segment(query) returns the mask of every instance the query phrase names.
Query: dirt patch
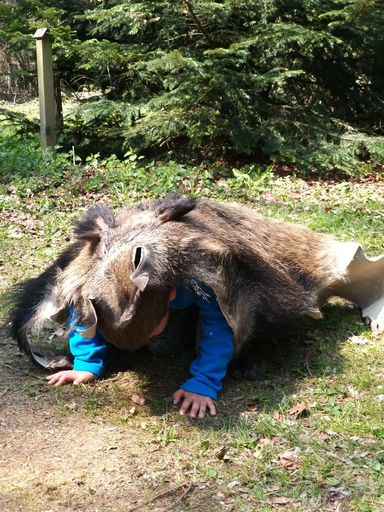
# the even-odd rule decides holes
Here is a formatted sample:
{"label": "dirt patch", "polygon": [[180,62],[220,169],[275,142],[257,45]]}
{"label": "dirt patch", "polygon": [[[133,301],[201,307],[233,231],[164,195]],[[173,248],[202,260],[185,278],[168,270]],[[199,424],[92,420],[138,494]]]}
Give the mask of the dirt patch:
{"label": "dirt patch", "polygon": [[[43,380],[46,374],[33,366],[24,356],[20,356],[13,343],[1,335],[0,393],[0,509],[4,512],[36,512],[77,510],[86,512],[150,510],[182,510],[187,500],[189,510],[224,510],[219,497],[211,501],[220,486],[216,483],[207,481],[195,467],[188,465],[192,454],[191,443],[200,446],[199,422],[180,417],[167,398],[174,386],[174,380],[182,377],[179,371],[170,370],[169,374],[160,368],[158,375],[154,363],[151,380],[159,378],[158,386],[152,387],[153,396],[148,388],[149,382],[139,365],[137,373],[133,371],[121,372],[95,384],[57,388],[49,387]],[[147,397],[146,404],[142,407],[131,400],[134,395]],[[213,421],[201,422],[202,433]],[[223,503],[225,510],[232,510],[232,505]]]}

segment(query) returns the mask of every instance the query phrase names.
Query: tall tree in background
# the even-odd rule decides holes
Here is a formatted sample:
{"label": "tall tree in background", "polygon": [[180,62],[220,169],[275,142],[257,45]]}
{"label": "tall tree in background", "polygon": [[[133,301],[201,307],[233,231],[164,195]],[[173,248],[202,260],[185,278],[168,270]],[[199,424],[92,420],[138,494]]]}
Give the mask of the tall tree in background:
{"label": "tall tree in background", "polygon": [[[382,124],[384,120],[383,86],[384,4],[381,0],[231,0],[113,1],[83,3],[74,1],[71,10],[66,2],[40,0],[40,11],[51,15],[50,23],[55,37],[59,69],[65,70],[67,81],[97,92],[97,96],[80,105],[74,115],[90,139],[100,139],[150,154],[197,154],[206,159],[235,155],[292,162],[311,167],[346,167],[360,159],[384,159]],[[59,26],[54,21],[56,9],[60,9]]]}

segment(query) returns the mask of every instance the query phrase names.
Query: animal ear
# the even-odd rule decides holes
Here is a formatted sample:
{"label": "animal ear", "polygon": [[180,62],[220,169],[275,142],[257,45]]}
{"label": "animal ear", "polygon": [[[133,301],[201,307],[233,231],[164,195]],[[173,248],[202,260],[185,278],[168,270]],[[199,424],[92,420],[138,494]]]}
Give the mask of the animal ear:
{"label": "animal ear", "polygon": [[79,240],[90,241],[95,243],[99,242],[104,232],[115,226],[115,217],[109,208],[101,205],[97,205],[89,209],[87,213],[79,220],[75,221],[74,228],[74,235]]}
{"label": "animal ear", "polygon": [[94,305],[92,301],[95,300],[89,297],[84,305],[87,311],[88,323],[91,325],[85,329],[76,329],[76,332],[80,334],[84,338],[92,338],[96,335],[97,323],[98,319]]}
{"label": "animal ear", "polygon": [[134,270],[130,277],[131,281],[135,284],[140,291],[144,291],[148,283],[149,279],[149,274],[146,268],[147,264],[147,252],[146,247],[138,246],[133,249],[132,260]]}
{"label": "animal ear", "polygon": [[119,323],[119,325],[118,323],[120,329],[125,329],[127,326],[132,320],[137,311],[138,306],[141,295],[141,292],[139,288],[138,288],[131,304],[124,312],[120,318]]}
{"label": "animal ear", "polygon": [[179,220],[183,216],[195,208],[197,202],[196,198],[188,197],[184,197],[177,194],[173,194],[162,200],[161,205],[157,211],[157,215],[160,221],[164,223],[165,222]]}

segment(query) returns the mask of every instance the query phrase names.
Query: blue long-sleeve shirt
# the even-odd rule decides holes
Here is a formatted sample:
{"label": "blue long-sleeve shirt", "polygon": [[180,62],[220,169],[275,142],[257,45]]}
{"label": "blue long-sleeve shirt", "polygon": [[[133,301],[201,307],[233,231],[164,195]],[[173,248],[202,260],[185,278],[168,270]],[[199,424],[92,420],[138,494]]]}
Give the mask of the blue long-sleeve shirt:
{"label": "blue long-sleeve shirt", "polygon": [[77,321],[77,316],[70,306],[69,311],[69,326],[71,329],[69,336],[69,344],[71,353],[74,357],[74,363],[73,368],[74,370],[91,372],[99,377],[103,376],[105,371],[104,362],[107,351],[107,343],[105,339],[99,331],[96,331],[96,335],[92,338],[85,338],[77,331],[84,331],[86,328],[76,325]]}
{"label": "blue long-sleeve shirt", "polygon": [[[221,381],[226,374],[227,367],[233,355],[233,332],[221,311],[212,289],[200,283],[200,287],[204,293],[204,297],[196,295],[189,288],[178,288],[175,299],[169,303],[170,309],[183,309],[195,303],[200,308],[203,319],[202,327],[203,331],[199,355],[192,363],[190,369],[192,377],[181,386],[183,390],[209,397],[215,400],[222,387]],[[71,352],[74,357],[74,370],[90,371],[101,378],[104,373],[104,362],[107,344],[101,333],[97,332],[96,336],[91,339],[85,339],[76,331],[85,329],[80,327],[75,327],[72,331],[69,339]],[[70,315],[70,326],[74,327],[76,320],[75,314],[71,310]]]}
{"label": "blue long-sleeve shirt", "polygon": [[183,309],[196,302],[202,313],[203,321],[202,325],[203,333],[200,348],[200,354],[191,364],[190,371],[193,377],[187,380],[180,388],[184,390],[209,397],[216,401],[217,397],[217,393],[222,389],[222,380],[226,374],[227,367],[233,355],[233,332],[222,313],[212,289],[205,285],[200,284],[200,287],[204,293],[204,297],[197,296],[189,288],[181,288],[177,289],[176,298],[170,304],[170,309]]}

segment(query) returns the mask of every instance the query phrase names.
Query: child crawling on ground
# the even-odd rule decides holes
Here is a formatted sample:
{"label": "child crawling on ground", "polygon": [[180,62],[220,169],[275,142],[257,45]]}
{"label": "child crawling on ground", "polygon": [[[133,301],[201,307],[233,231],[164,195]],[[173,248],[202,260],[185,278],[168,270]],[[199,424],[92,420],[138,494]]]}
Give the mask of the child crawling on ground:
{"label": "child crawling on ground", "polygon": [[[183,348],[190,337],[190,324],[187,320],[188,311],[194,303],[199,307],[202,317],[202,335],[198,349],[198,356],[191,365],[190,370],[192,377],[185,382],[173,395],[173,402],[176,406],[181,400],[180,414],[186,414],[190,408],[190,417],[204,419],[207,409],[212,416],[216,415],[216,404],[217,394],[222,388],[222,380],[226,374],[228,365],[233,355],[233,332],[220,309],[213,290],[204,284],[199,284],[205,296],[197,296],[188,288],[171,289],[169,296],[169,307],[166,314],[152,334],[147,346],[151,352],[157,355],[169,355],[177,352]],[[74,358],[73,370],[61,371],[47,377],[48,383],[58,386],[67,383],[79,384],[102,377],[105,371],[104,364],[107,348],[107,342],[98,330],[93,338],[84,338],[81,333],[87,329],[76,324],[76,312],[70,309],[69,318],[69,325],[71,329],[69,339],[70,350]]]}

